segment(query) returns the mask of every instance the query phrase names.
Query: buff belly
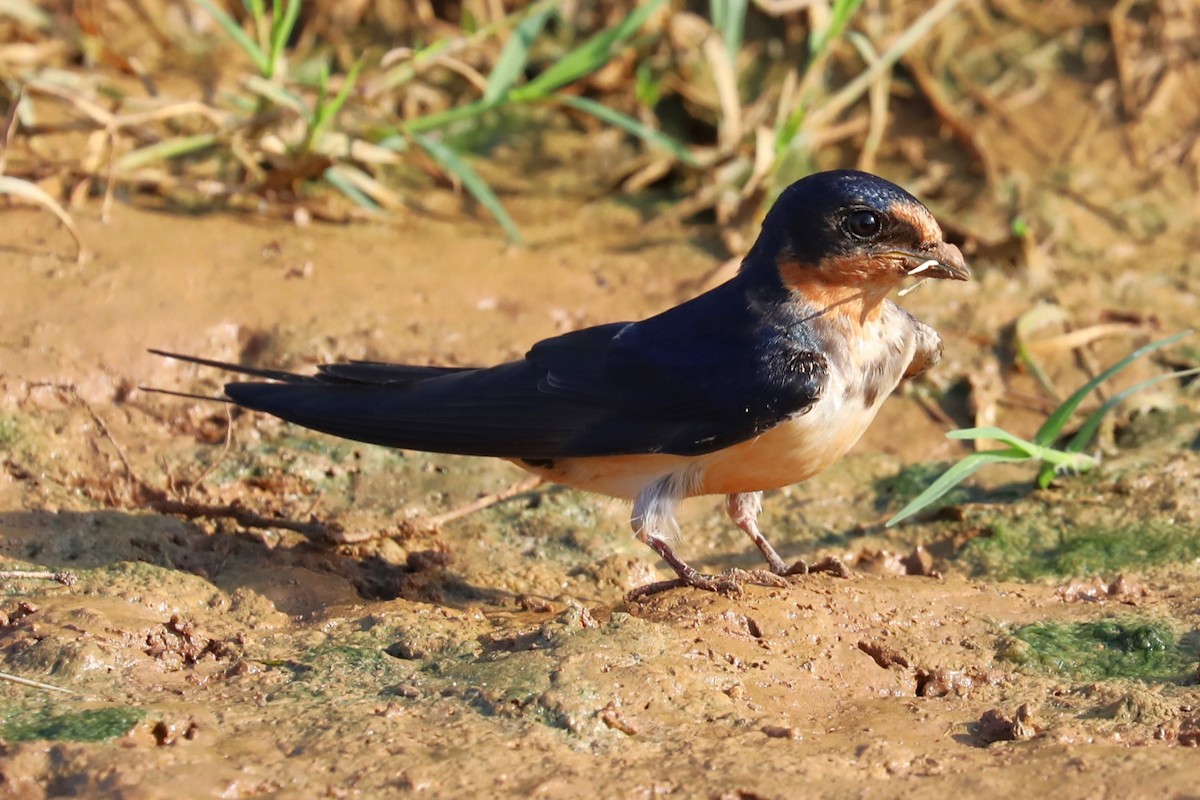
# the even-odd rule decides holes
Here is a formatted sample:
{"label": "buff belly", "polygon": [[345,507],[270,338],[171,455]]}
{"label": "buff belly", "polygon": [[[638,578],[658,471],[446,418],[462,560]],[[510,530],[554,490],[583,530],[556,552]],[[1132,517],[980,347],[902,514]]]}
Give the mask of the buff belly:
{"label": "buff belly", "polygon": [[687,475],[688,496],[750,492],[779,488],[806,480],[827,468],[848,451],[869,427],[885,395],[868,407],[858,398],[846,399],[843,391],[831,391],[807,413],[782,423],[754,438],[725,449],[698,456],[647,454],[555,459],[552,463],[514,461],[520,466],[551,481],[614,497],[633,500],[649,486],[669,475]]}

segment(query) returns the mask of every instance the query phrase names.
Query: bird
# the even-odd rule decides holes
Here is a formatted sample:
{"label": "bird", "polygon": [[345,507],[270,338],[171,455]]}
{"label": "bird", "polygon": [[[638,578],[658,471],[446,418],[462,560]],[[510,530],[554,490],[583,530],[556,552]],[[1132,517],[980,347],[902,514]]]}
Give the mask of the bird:
{"label": "bird", "polygon": [[[762,492],[806,481],[840,459],[867,430],[885,398],[901,383],[939,364],[944,346],[938,333],[887,298],[910,278],[968,280],[971,274],[960,248],[947,240],[931,211],[908,191],[878,176],[854,170],[833,170],[804,176],[779,194],[736,274],[719,286],[644,320],[599,324],[538,341],[520,359],[488,367],[430,366],[363,361],[322,364],[310,375],[234,364],[161,350],[152,353],[252,377],[224,384],[224,400],[338,437],[394,448],[505,459],[549,481],[632,502],[630,522],[635,538],[650,547],[678,577],[643,587],[650,592],[680,586],[719,592],[740,591],[739,575],[779,580],[805,570],[803,562],[787,565],[761,531]],[[725,512],[762,553],[767,569],[706,574],[689,565],[675,550],[680,531],[675,512],[682,500],[701,495],[725,495]]]}

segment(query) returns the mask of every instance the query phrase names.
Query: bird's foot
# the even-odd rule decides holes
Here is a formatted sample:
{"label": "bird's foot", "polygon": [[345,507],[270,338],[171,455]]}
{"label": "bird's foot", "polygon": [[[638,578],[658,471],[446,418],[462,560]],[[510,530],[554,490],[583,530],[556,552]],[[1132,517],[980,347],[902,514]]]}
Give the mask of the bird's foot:
{"label": "bird's foot", "polygon": [[733,576],[746,583],[776,588],[786,588],[790,585],[785,576],[780,574],[773,570],[760,569],[748,570],[732,569],[723,574],[733,573]]}
{"label": "bird's foot", "polygon": [[798,576],[819,573],[827,573],[840,578],[848,578],[852,575],[849,567],[837,557],[828,556],[815,563],[810,565],[802,559],[795,562],[782,574],[788,576]]}
{"label": "bird's foot", "polygon": [[743,585],[750,584],[778,588],[786,588],[789,584],[785,577],[764,569],[746,570],[732,568],[715,575],[707,575],[694,570],[675,579],[651,583],[631,590],[625,597],[626,601],[633,601],[676,588],[689,587],[735,597],[744,595]]}
{"label": "bird's foot", "polygon": [[724,574],[716,575],[707,575],[694,570],[692,574],[668,580],[655,582],[638,587],[624,595],[627,602],[634,601],[673,589],[687,587],[695,588],[704,591],[708,591],[729,596],[740,596],[743,592],[741,583],[735,578]]}

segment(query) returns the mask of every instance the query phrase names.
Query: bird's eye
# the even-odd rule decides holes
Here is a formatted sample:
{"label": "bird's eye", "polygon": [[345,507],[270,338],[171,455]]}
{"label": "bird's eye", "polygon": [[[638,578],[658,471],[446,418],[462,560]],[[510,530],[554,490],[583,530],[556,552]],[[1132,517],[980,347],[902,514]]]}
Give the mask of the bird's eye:
{"label": "bird's eye", "polygon": [[855,238],[867,240],[872,239],[879,235],[883,227],[882,219],[874,212],[867,210],[857,210],[848,215],[845,221],[845,229]]}

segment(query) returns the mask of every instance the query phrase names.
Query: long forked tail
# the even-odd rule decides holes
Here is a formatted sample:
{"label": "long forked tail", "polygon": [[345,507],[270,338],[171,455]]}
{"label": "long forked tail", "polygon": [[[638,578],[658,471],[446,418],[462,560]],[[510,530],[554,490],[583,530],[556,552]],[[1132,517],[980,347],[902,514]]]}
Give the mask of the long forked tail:
{"label": "long forked tail", "polygon": [[151,353],[170,358],[239,374],[290,384],[324,384],[407,385],[424,380],[458,373],[476,371],[474,367],[429,366],[385,363],[374,361],[351,361],[340,363],[317,365],[315,375],[303,375],[282,370],[252,367],[150,348]]}
{"label": "long forked tail", "polygon": [[605,406],[546,393],[539,387],[545,372],[533,361],[521,360],[486,368],[426,366],[365,362],[319,365],[311,376],[238,365],[203,358],[153,351],[169,357],[249,376],[253,379],[226,383],[223,387],[226,398],[239,406],[271,414],[304,427],[361,442],[431,452],[511,458],[551,458],[563,455],[562,446],[611,411]]}
{"label": "long forked tail", "polygon": [[292,383],[311,382],[313,378],[279,370],[256,368],[194,356],[150,348],[148,352],[157,355],[186,362],[212,367],[226,371],[277,381]]}

